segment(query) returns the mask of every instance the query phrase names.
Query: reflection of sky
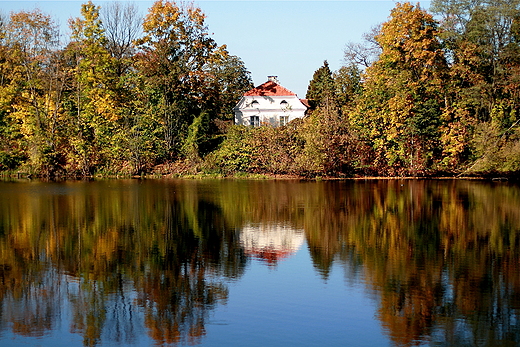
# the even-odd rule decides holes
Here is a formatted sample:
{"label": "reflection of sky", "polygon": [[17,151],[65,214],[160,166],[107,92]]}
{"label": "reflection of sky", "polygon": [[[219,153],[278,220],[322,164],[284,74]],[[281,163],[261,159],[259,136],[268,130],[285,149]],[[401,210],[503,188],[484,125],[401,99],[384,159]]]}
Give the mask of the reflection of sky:
{"label": "reflection of sky", "polygon": [[383,334],[379,322],[375,317],[376,306],[374,302],[367,297],[362,283],[345,284],[344,269],[334,265],[326,283],[313,267],[307,247],[302,247],[298,252],[274,268],[263,266],[257,262],[253,262],[239,281],[231,284],[229,288],[229,299],[227,305],[218,307],[207,325],[207,334],[202,343],[207,346],[387,346],[388,341]]}
{"label": "reflection of sky", "polygon": [[[69,299],[72,297],[77,298],[83,295],[81,291],[82,284],[76,277],[61,275],[58,280],[59,284],[53,298],[58,303],[56,313],[57,317],[53,317],[55,323],[50,330],[45,330],[41,336],[35,337],[28,337],[13,333],[11,329],[0,330],[0,347],[29,346],[75,347],[84,345],[84,339],[79,329],[73,329],[74,311],[75,304]],[[104,326],[102,331],[101,340],[96,346],[132,345],[137,346],[151,346],[156,343],[149,338],[142,317],[140,308],[136,303],[137,293],[131,289],[122,293],[113,293],[106,298],[107,303]],[[3,310],[10,310],[4,303]],[[47,287],[43,286],[41,290],[45,291]]]}
{"label": "reflection of sky", "polygon": [[[334,264],[326,281],[313,267],[308,249],[305,244],[296,253],[275,267],[268,267],[259,262],[251,262],[245,273],[239,280],[227,283],[229,290],[229,298],[226,305],[217,305],[206,325],[206,334],[201,341],[202,346],[347,346],[388,346],[388,339],[383,335],[380,323],[375,317],[376,307],[375,302],[368,298],[362,281],[352,281],[346,285],[344,267]],[[99,346],[120,345],[151,346],[155,343],[149,337],[140,316],[140,308],[135,305],[136,292],[126,292],[122,300],[117,292],[110,296],[106,314],[107,320]],[[4,330],[1,339],[1,346],[43,346],[62,347],[83,346],[82,335],[71,332],[72,310],[72,303],[67,299],[68,295],[76,295],[81,284],[63,275],[60,288],[61,300],[60,318],[57,324],[41,338],[30,338],[12,334],[10,329]],[[111,325],[110,316],[118,311],[117,307],[133,317],[132,331],[123,331]],[[122,334],[120,342],[116,342],[118,331]]]}

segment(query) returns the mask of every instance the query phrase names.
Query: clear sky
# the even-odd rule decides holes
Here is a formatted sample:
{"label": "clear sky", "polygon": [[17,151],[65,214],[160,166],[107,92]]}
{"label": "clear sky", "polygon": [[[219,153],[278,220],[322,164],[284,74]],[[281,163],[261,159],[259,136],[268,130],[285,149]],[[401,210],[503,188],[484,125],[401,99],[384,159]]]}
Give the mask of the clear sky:
{"label": "clear sky", "polygon": [[[308,84],[314,72],[327,60],[332,70],[336,70],[342,65],[344,45],[348,42],[361,42],[363,33],[368,32],[373,26],[386,21],[396,2],[387,0],[361,1],[257,1],[246,0],[238,1],[200,0],[193,2],[200,7],[207,16],[209,30],[218,44],[226,44],[230,53],[241,58],[252,75],[254,84],[258,85],[266,81],[268,75],[276,75],[283,86],[298,94],[301,98],[305,97]],[[12,11],[30,10],[36,7],[51,15],[62,25],[64,34],[68,34],[67,23],[68,18],[80,16],[81,4],[88,1],[37,1],[33,0],[17,1],[0,1],[0,9],[3,14],[8,14]],[[131,1],[141,9],[143,17],[154,1]],[[429,9],[430,1],[420,1],[422,8]],[[102,7],[107,1],[92,1]]]}

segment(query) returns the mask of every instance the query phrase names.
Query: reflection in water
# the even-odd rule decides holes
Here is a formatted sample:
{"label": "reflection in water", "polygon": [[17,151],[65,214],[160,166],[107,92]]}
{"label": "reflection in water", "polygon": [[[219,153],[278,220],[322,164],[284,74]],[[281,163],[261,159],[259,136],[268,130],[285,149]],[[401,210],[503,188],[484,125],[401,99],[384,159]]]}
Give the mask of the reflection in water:
{"label": "reflection in water", "polygon": [[248,223],[242,229],[240,236],[240,244],[244,249],[246,254],[250,256],[264,261],[270,265],[276,265],[277,262],[294,254],[304,244],[304,235],[303,230],[296,230],[287,225],[275,224],[252,224]]}
{"label": "reflection in water", "polygon": [[[85,345],[113,342],[124,344],[137,343],[144,333],[158,344],[195,344],[203,342],[210,313],[229,300],[229,280],[239,283],[251,256],[271,264],[292,254],[306,242],[316,271],[326,280],[335,264],[343,266],[349,281],[363,281],[370,296],[377,300],[377,316],[392,344],[403,346],[430,343],[444,345],[516,345],[520,339],[520,190],[516,185],[458,181],[368,181],[364,182],[226,181],[105,181],[101,182],[35,183],[0,183],[0,341],[7,330],[19,336],[43,337],[65,320],[72,332],[81,336]],[[345,322],[337,322],[339,330]]]}
{"label": "reflection in water", "polygon": [[[61,288],[61,276],[54,270],[34,273],[34,277],[27,276],[28,278],[16,280],[10,276],[12,270],[9,265],[5,264],[1,267],[1,272],[2,286],[11,286],[13,291],[2,292],[1,301],[11,303],[2,307],[2,326],[5,326],[7,322],[11,324],[13,332],[25,336],[42,337],[45,332],[54,328],[55,324],[54,318],[60,315],[60,307],[59,292]],[[33,284],[38,282],[38,286]]]}
{"label": "reflection in water", "polygon": [[218,207],[198,197],[196,186],[162,186],[157,189],[145,189],[136,182],[84,182],[59,184],[4,184],[0,204],[1,225],[0,230],[0,296],[2,329],[12,328],[12,332],[26,336],[42,336],[59,321],[63,304],[69,303],[71,331],[82,335],[84,345],[94,345],[103,340],[125,343],[134,341],[143,323],[149,336],[159,343],[197,343],[205,333],[204,325],[210,310],[227,299],[227,290],[221,279],[226,277],[239,278],[247,259],[237,244],[234,229],[227,227]]}

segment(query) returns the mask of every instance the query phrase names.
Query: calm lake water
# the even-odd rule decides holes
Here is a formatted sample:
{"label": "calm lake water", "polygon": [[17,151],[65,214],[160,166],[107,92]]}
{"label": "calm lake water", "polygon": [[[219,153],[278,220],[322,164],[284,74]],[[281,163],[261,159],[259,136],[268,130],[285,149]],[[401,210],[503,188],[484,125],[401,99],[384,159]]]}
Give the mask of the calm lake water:
{"label": "calm lake water", "polygon": [[211,180],[113,180],[107,181],[50,183],[34,182],[0,182],[0,346],[112,346],[116,345],[291,346],[520,346],[520,186],[503,182],[386,180],[329,182]]}

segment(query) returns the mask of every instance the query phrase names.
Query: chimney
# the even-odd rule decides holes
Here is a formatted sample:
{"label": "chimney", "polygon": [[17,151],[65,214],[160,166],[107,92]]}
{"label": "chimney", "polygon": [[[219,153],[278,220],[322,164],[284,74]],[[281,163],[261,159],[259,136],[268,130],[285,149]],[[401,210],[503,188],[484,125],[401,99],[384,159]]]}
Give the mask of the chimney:
{"label": "chimney", "polygon": [[275,82],[273,83],[279,84],[278,80],[278,76],[268,76],[268,81]]}

